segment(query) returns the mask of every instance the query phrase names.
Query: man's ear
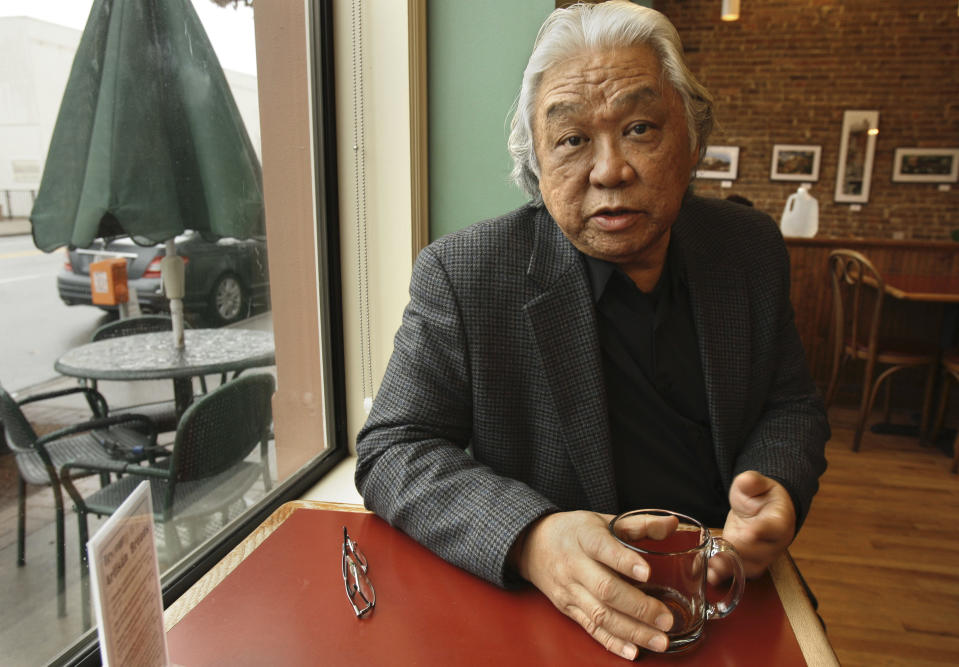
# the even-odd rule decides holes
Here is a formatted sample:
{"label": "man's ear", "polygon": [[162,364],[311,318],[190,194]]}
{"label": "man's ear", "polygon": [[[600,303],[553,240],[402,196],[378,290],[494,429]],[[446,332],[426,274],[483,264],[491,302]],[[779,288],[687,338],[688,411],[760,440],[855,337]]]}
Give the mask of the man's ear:
{"label": "man's ear", "polygon": [[691,162],[691,172],[695,172],[697,168],[701,158],[701,156],[705,147],[698,143],[693,146],[690,158]]}

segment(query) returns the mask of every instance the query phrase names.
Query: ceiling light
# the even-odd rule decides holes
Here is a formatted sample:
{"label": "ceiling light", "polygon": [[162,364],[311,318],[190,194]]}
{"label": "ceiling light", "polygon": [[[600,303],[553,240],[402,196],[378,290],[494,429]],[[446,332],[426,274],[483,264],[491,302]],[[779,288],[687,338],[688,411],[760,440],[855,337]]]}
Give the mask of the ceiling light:
{"label": "ceiling light", "polygon": [[739,19],[740,9],[740,0],[722,0],[721,13],[721,19],[724,21],[735,21]]}

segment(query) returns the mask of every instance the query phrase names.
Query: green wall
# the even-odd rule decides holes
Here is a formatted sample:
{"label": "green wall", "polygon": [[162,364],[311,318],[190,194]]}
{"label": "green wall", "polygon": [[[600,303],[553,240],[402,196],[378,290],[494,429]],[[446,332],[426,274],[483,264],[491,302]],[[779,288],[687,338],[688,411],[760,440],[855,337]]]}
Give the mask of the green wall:
{"label": "green wall", "polygon": [[504,213],[523,204],[527,199],[524,193],[509,181],[511,162],[506,146],[511,106],[519,89],[523,71],[539,26],[555,6],[554,0],[429,0],[428,5],[430,238],[434,239],[480,220]]}
{"label": "green wall", "polygon": [[[505,213],[525,203],[527,196],[508,179],[512,164],[506,147],[511,107],[518,92],[523,72],[539,27],[556,5],[554,0],[428,0],[429,172],[430,240],[478,221]],[[651,0],[633,0],[637,4],[652,6]]]}

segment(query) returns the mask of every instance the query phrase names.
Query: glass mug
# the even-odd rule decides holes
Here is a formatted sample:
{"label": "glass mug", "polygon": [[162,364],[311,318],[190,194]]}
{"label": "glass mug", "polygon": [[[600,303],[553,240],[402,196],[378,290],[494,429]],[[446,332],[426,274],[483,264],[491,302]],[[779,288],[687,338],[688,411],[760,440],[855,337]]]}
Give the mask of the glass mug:
{"label": "glass mug", "polygon": [[[682,651],[691,647],[702,637],[706,620],[725,617],[735,609],[743,593],[745,580],[742,561],[732,545],[721,537],[713,537],[708,528],[689,516],[667,510],[655,509],[641,509],[620,514],[609,523],[609,530],[621,544],[641,555],[651,570],[647,582],[632,582],[645,593],[660,600],[673,614],[674,622],[667,634],[670,641],[666,653]],[[707,563],[713,557],[725,558],[731,568],[732,578],[725,596],[715,604],[707,599]],[[678,518],[678,525],[670,530],[665,528],[671,516]]]}

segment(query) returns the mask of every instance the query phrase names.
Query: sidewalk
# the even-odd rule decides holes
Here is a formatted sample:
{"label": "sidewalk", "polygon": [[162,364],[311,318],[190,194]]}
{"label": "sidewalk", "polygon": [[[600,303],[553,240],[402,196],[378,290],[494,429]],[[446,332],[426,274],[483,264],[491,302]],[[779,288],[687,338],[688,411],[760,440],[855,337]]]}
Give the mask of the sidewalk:
{"label": "sidewalk", "polygon": [[29,219],[25,218],[15,218],[11,219],[0,219],[0,236],[27,235],[31,234],[31,225]]}

